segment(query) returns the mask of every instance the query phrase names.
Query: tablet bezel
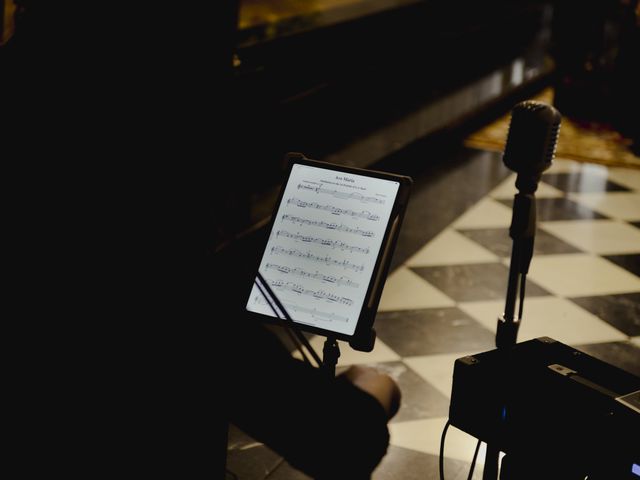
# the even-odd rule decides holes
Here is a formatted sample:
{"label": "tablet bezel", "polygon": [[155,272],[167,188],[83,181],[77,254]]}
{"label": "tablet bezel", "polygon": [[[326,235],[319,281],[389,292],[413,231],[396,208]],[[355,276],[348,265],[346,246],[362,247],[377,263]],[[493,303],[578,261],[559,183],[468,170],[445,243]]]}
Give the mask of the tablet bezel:
{"label": "tablet bezel", "polygon": [[[398,182],[399,186],[380,247],[353,335],[346,334],[302,323],[294,322],[299,330],[328,337],[332,337],[349,342],[356,350],[371,351],[375,337],[373,326],[378,306],[395,247],[406,208],[412,183],[412,178],[406,176],[377,171],[339,165],[307,158],[299,153],[290,153],[286,155],[287,167],[284,179],[267,230],[267,234],[256,270],[256,274],[262,262],[268,242],[290,178],[292,169],[295,164],[312,166],[338,172],[350,173],[369,177]],[[247,307],[253,285],[251,286],[244,308],[247,313],[269,323],[282,323],[281,319],[249,310]],[[295,316],[289,313],[295,321]]]}

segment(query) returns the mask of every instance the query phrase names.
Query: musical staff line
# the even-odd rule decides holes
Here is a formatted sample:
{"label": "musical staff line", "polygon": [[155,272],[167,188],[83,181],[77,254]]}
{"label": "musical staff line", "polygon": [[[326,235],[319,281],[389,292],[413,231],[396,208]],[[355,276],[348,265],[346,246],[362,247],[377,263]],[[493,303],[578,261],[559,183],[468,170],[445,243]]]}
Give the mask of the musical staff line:
{"label": "musical staff line", "polygon": [[[336,313],[326,312],[312,308],[303,307],[294,303],[283,302],[283,304],[288,311],[293,312],[300,312],[309,314],[315,319],[322,321],[329,321],[327,322],[335,321],[348,322],[349,318],[335,314]],[[255,304],[267,305],[266,300],[261,296],[255,296],[254,299]],[[308,322],[304,322],[294,318],[293,320],[297,323],[301,323],[308,324]]]}
{"label": "musical staff line", "polygon": [[315,226],[331,230],[343,231],[344,232],[356,234],[366,237],[374,237],[374,232],[370,230],[365,230],[358,228],[352,228],[342,224],[338,225],[337,223],[329,223],[322,221],[311,220],[286,214],[283,214],[282,219],[301,225],[306,225]]}
{"label": "musical staff line", "polygon": [[357,192],[348,193],[334,189],[329,189],[318,186],[300,183],[297,188],[307,190],[314,191],[318,193],[328,194],[341,199],[353,199],[358,200],[363,203],[371,203],[384,204],[385,200],[372,196],[365,196]]}
{"label": "musical staff line", "polygon": [[269,282],[273,288],[280,290],[286,290],[294,292],[300,295],[304,295],[313,297],[317,299],[326,300],[330,302],[343,304],[349,306],[353,305],[353,300],[349,298],[340,296],[321,290],[317,290],[307,289],[302,285],[291,282],[287,282],[280,280],[269,280]]}
{"label": "musical staff line", "polygon": [[302,235],[298,233],[296,235],[285,230],[278,230],[276,233],[276,237],[284,237],[299,240],[305,243],[313,243],[328,246],[334,249],[338,248],[342,251],[357,252],[368,254],[370,250],[368,247],[361,247],[347,244],[347,243],[337,240],[333,240],[316,237]]}
{"label": "musical staff line", "polygon": [[340,278],[331,275],[327,275],[317,272],[311,273],[297,267],[293,268],[276,264],[267,263],[265,267],[266,269],[275,270],[281,273],[289,274],[299,276],[305,278],[309,278],[322,281],[340,286],[347,286],[355,288],[359,288],[359,283],[354,282],[348,278],[343,276],[339,277]]}
{"label": "musical staff line", "polygon": [[377,215],[365,210],[359,212],[349,209],[344,209],[327,204],[320,204],[316,202],[307,202],[294,197],[287,199],[287,204],[292,204],[302,208],[311,208],[329,212],[335,215],[345,215],[357,218],[368,219],[366,220],[377,221],[381,218]]}
{"label": "musical staff line", "polygon": [[346,260],[337,260],[327,255],[323,257],[315,255],[310,252],[303,253],[302,251],[295,249],[288,249],[278,246],[274,246],[270,249],[272,254],[282,254],[291,256],[295,256],[317,262],[324,263],[327,265],[331,265],[340,266],[346,269],[352,269],[357,272],[360,272],[364,270],[364,264],[358,265]]}

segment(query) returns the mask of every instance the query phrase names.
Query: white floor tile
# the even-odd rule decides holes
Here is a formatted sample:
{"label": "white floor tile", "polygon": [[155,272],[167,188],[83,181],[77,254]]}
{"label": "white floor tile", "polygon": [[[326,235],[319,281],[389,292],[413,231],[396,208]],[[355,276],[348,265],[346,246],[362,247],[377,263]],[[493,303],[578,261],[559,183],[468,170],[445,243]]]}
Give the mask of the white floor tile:
{"label": "white floor tile", "polygon": [[577,171],[580,167],[582,163],[571,160],[560,158],[555,158],[551,166],[545,173],[568,173],[573,171]]}
{"label": "white floor tile", "polygon": [[[514,173],[501,183],[494,190],[490,192],[489,196],[495,199],[513,199],[514,196],[518,191],[515,185],[517,175]],[[556,198],[564,196],[563,192],[552,186],[541,181],[539,184],[535,194],[537,198]]]}
{"label": "white floor tile", "polygon": [[640,253],[640,230],[628,224],[612,220],[575,220],[567,221],[541,222],[539,227],[570,244],[575,246],[585,251],[604,255],[611,254]]}
{"label": "white floor tile", "polygon": [[640,170],[624,168],[610,168],[608,172],[609,179],[614,182],[634,190],[640,191]]}
{"label": "white floor tile", "polygon": [[421,249],[406,262],[408,266],[428,266],[479,263],[494,262],[499,261],[499,257],[470,239],[459,233],[448,228],[432,240]]}
{"label": "white floor tile", "polygon": [[[361,352],[353,350],[347,342],[338,341],[340,352],[340,356],[338,360],[338,367],[359,364],[367,364],[396,361],[400,359],[399,355],[379,339],[376,339],[374,349],[370,352]],[[319,356],[322,358],[322,354],[325,337],[319,336],[315,336],[309,342]],[[296,350],[293,355],[296,358],[301,359],[301,355]]]}
{"label": "white floor tile", "polygon": [[[518,343],[545,336],[550,337],[565,344],[572,345],[618,341],[626,340],[626,335],[569,300],[556,297],[534,297],[525,299],[523,317],[518,334]],[[504,301],[488,301],[484,302],[465,302],[457,306],[495,333],[498,315],[504,311]]]}
{"label": "white floor tile", "polygon": [[535,282],[553,294],[566,297],[588,296],[636,292],[640,291],[640,278],[601,257],[584,254],[564,254],[560,255],[534,256],[528,277]]}
{"label": "white floor tile", "polygon": [[482,200],[468,210],[455,221],[452,226],[457,229],[494,228],[509,227],[511,222],[512,212],[510,208],[488,197]]}
{"label": "white floor tile", "polygon": [[409,357],[406,357],[402,360],[408,365],[419,375],[444,395],[449,398],[451,393],[453,374],[455,360],[470,355],[482,352],[464,352],[449,354],[430,355]]}
{"label": "white floor tile", "polygon": [[456,303],[439,290],[434,287],[418,275],[406,268],[402,267],[389,276],[385,284],[378,311],[388,311],[427,308],[434,308],[452,306]]}
{"label": "white floor tile", "polygon": [[629,221],[636,221],[640,220],[640,193],[632,192],[612,192],[604,193],[601,192],[597,193],[571,193],[567,196],[572,200],[611,218]]}
{"label": "white floor tile", "polygon": [[567,159],[559,158],[555,158],[551,167],[544,173],[583,173],[593,175],[601,175],[606,177],[608,173],[608,169],[606,166],[595,164],[579,162]]}
{"label": "white floor tile", "polygon": [[[433,455],[439,457],[441,435],[448,418],[430,418],[432,419],[419,420],[390,424],[390,443],[393,445]],[[471,463],[477,442],[476,438],[450,425],[446,435],[444,453],[445,458],[450,458]],[[483,443],[480,448],[476,463],[483,466],[486,453],[484,448],[487,446]]]}

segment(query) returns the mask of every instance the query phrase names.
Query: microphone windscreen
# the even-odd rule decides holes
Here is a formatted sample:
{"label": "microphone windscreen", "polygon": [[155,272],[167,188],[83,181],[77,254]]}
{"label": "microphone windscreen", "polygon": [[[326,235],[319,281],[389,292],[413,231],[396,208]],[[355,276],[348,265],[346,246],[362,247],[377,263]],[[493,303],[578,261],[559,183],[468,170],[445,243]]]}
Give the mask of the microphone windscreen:
{"label": "microphone windscreen", "polygon": [[555,153],[561,118],[560,114],[553,106],[537,101],[524,101],[516,105],[513,109],[503,157],[504,164],[510,169],[520,174],[539,178],[543,171],[550,167]]}

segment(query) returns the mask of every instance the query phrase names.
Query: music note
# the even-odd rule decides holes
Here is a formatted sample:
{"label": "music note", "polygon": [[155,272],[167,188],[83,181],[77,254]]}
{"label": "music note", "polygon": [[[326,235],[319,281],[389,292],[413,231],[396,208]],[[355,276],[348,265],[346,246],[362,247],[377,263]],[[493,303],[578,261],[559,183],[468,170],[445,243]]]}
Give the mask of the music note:
{"label": "music note", "polygon": [[363,230],[358,227],[354,228],[341,224],[324,222],[324,221],[311,220],[301,217],[284,214],[281,219],[300,225],[307,225],[314,226],[331,230],[335,230],[360,235],[366,237],[375,237],[374,232],[370,230]]}
{"label": "music note", "polygon": [[334,189],[329,189],[313,185],[315,184],[303,184],[298,184],[298,189],[313,191],[317,193],[327,194],[342,199],[351,199],[358,200],[363,203],[368,203],[385,204],[385,200],[372,196],[364,196],[357,192],[348,193]]}
{"label": "music note", "polygon": [[276,289],[288,290],[301,295],[311,296],[317,299],[326,300],[331,303],[340,303],[349,306],[353,304],[353,300],[346,297],[342,297],[332,293],[327,292],[323,290],[317,290],[307,289],[302,285],[291,282],[286,282],[279,280],[269,280],[270,285]]}
{"label": "music note", "polygon": [[377,221],[381,218],[377,215],[365,210],[359,212],[349,209],[344,209],[327,204],[320,204],[316,202],[307,202],[294,197],[287,199],[287,204],[292,204],[302,208],[311,208],[329,212],[335,215],[346,215],[355,218],[360,218],[373,221]]}
{"label": "music note", "polygon": [[331,275],[322,274],[317,271],[314,273],[308,272],[303,269],[296,267],[292,268],[277,264],[267,263],[265,268],[277,271],[281,273],[294,275],[299,277],[317,280],[340,286],[346,286],[354,288],[358,288],[359,284],[346,277],[342,276],[338,277]]}
{"label": "music note", "polygon": [[328,256],[321,256],[315,255],[310,252],[303,253],[302,251],[295,249],[288,249],[277,245],[272,247],[271,248],[271,254],[294,256],[307,259],[308,260],[323,263],[327,265],[332,265],[342,267],[346,269],[352,269],[357,272],[360,272],[364,270],[364,264],[359,265],[346,260],[338,260]]}
{"label": "music note", "polygon": [[[313,308],[304,307],[290,302],[283,302],[284,307],[290,312],[300,312],[309,314],[313,319],[330,322],[334,321],[349,322],[349,317],[341,316],[331,312],[327,312]],[[261,305],[267,305],[266,300],[261,295],[253,297],[254,302]],[[308,324],[308,322],[293,319],[298,323]]]}
{"label": "music note", "polygon": [[369,247],[361,247],[353,245],[337,240],[324,239],[319,237],[307,236],[299,234],[293,234],[285,230],[278,230],[276,233],[276,237],[283,237],[290,238],[301,241],[305,243],[313,243],[328,246],[334,249],[339,249],[343,251],[356,252],[367,254],[370,252]]}

